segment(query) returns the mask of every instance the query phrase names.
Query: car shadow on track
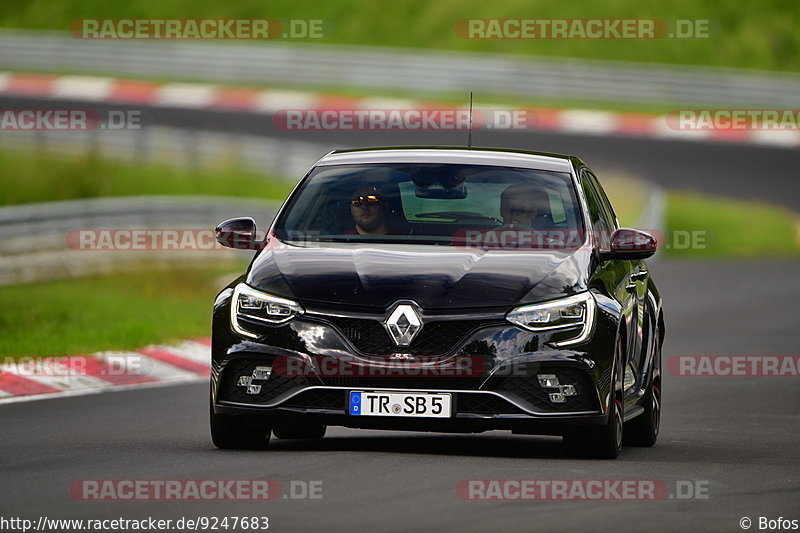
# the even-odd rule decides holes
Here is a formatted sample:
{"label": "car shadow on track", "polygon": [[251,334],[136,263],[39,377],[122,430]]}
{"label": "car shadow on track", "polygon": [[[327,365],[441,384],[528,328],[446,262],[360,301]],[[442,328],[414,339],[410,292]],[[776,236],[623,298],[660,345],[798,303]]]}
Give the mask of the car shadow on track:
{"label": "car shadow on track", "polygon": [[540,437],[520,436],[508,437],[429,435],[409,434],[380,436],[369,435],[348,437],[333,436],[318,440],[286,440],[272,439],[269,446],[270,452],[321,451],[399,453],[434,455],[507,458],[562,458],[566,456],[560,437]]}

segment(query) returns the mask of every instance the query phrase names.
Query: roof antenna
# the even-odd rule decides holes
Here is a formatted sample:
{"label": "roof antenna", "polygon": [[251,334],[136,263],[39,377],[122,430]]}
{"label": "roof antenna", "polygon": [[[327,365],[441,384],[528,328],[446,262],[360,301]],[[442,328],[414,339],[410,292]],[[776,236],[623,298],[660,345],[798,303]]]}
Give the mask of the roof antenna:
{"label": "roof antenna", "polygon": [[471,149],[472,139],[472,132],[473,110],[473,93],[471,90],[470,94],[469,105],[469,119],[468,142],[468,149]]}

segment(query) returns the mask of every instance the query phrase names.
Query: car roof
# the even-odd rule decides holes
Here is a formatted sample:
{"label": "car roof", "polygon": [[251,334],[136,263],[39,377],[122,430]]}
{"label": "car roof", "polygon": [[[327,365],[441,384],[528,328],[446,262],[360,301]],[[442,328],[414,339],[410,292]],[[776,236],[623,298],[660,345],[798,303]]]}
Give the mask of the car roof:
{"label": "car roof", "polygon": [[503,166],[555,171],[569,172],[574,164],[580,164],[580,160],[572,156],[542,152],[496,148],[424,146],[394,146],[332,151],[317,162],[316,166],[388,163],[446,163]]}

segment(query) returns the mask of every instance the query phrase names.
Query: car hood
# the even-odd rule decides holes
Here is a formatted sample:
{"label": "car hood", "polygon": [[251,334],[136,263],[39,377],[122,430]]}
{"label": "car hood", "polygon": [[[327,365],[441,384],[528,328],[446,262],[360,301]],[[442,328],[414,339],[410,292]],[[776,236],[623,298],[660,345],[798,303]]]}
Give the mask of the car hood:
{"label": "car hood", "polygon": [[469,250],[446,246],[422,245],[368,245],[334,244],[311,247],[279,244],[261,251],[252,264],[247,277],[247,284],[263,291],[305,302],[385,308],[397,300],[413,300],[425,309],[450,308],[479,308],[507,306],[544,300],[585,290],[588,255],[585,251],[545,251]]}

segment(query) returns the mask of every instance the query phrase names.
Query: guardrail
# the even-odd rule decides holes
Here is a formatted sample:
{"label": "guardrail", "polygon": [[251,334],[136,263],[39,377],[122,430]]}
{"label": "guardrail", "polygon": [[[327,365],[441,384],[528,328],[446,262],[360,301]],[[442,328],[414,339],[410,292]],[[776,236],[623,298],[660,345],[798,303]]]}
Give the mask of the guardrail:
{"label": "guardrail", "polygon": [[179,265],[194,266],[215,263],[233,264],[251,257],[253,252],[226,249],[142,250],[89,250],[77,248],[68,244],[68,234],[74,230],[116,230],[125,229],[148,230],[170,229],[211,230],[222,220],[236,216],[252,216],[263,231],[269,227],[280,204],[276,201],[242,198],[187,196],[143,196],[131,197],[88,199],[20,205],[0,208],[0,232],[4,236],[0,243],[0,285],[16,284],[137,269],[146,266],[150,268],[171,268]]}
{"label": "guardrail", "polygon": [[299,85],[306,87],[350,87],[421,92],[475,92],[531,98],[536,97],[593,101],[650,103],[687,106],[735,106],[793,108],[800,102],[800,78],[798,74],[736,69],[534,57],[530,56],[332,45],[277,43],[237,43],[203,42],[80,40],[61,32],[2,30],[0,34],[0,68],[26,70],[91,73],[135,77],[198,80],[242,84]]}
{"label": "guardrail", "polygon": [[[66,237],[70,231],[81,229],[212,229],[222,220],[236,216],[252,216],[261,228],[267,229],[279,206],[278,202],[255,199],[195,196],[168,196],[164,197],[124,197],[30,204],[0,208],[0,286],[128,270],[230,263],[238,258],[249,257],[246,252],[231,250],[203,250],[91,251],[71,249]],[[142,163],[161,163],[192,169],[230,167],[264,174],[265,179],[299,180],[315,161],[331,150],[331,146],[253,136],[155,126],[137,130],[39,131],[0,131],[0,147],[73,155],[92,154],[107,158]]]}

